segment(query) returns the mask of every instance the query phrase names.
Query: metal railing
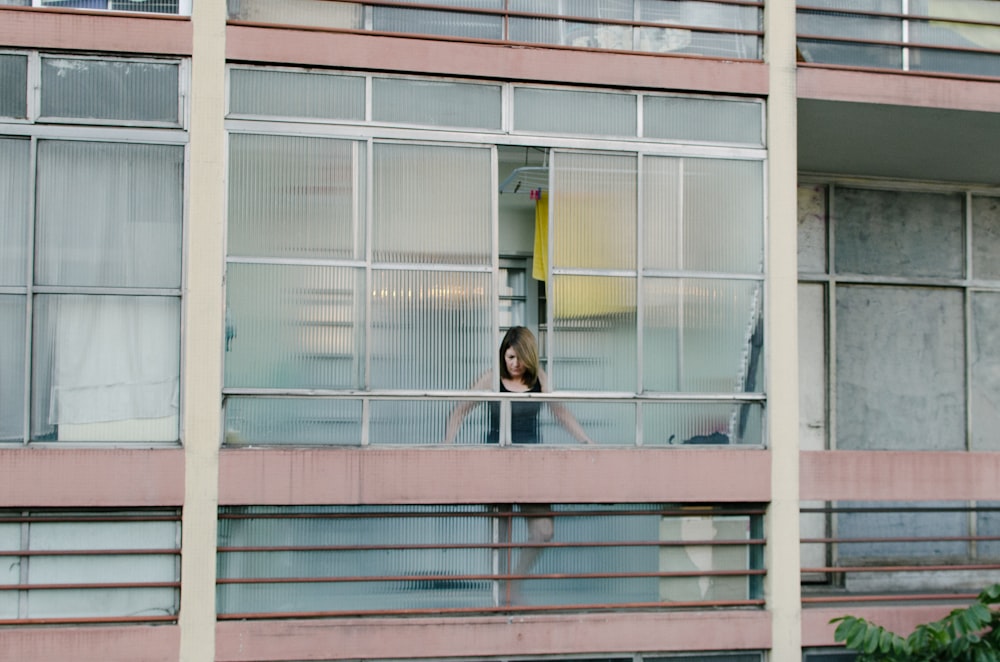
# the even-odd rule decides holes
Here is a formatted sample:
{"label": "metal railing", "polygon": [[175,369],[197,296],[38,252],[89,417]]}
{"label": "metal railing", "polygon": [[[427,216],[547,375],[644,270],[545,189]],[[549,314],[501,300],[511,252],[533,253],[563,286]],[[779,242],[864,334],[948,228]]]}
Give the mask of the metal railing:
{"label": "metal railing", "polygon": [[762,507],[568,506],[499,504],[490,506],[332,507],[228,507],[220,511],[218,598],[219,620],[239,619],[406,615],[459,615],[512,612],[677,609],[717,607],[762,607],[763,556]]}

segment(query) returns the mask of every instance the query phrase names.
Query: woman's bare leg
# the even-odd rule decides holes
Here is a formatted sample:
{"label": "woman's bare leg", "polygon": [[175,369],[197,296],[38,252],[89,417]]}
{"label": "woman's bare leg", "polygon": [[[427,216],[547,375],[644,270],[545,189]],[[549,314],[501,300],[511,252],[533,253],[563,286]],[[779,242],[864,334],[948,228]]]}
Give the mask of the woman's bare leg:
{"label": "woman's bare leg", "polygon": [[[549,542],[554,538],[554,519],[547,514],[552,510],[548,504],[527,504],[521,506],[521,511],[525,514],[528,533],[528,546],[522,547],[519,554],[517,564],[512,574],[516,576],[527,575],[535,564],[545,548],[537,546]],[[521,581],[513,580],[510,587],[510,599],[512,603],[519,601]],[[532,515],[532,513],[539,513],[539,515]]]}

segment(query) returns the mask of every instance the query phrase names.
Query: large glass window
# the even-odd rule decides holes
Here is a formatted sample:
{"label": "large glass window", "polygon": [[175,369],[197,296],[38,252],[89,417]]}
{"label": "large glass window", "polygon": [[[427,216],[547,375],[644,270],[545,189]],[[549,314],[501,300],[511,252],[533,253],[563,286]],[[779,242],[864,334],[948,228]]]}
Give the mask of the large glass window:
{"label": "large glass window", "polygon": [[[500,337],[510,326],[527,325],[538,340],[538,366],[545,374],[545,391],[532,394],[542,444],[573,444],[588,437],[607,444],[762,443],[763,172],[760,152],[743,144],[689,150],[651,141],[627,152],[607,144],[620,135],[639,132],[641,100],[636,94],[515,87],[512,108],[504,112],[498,84],[404,80],[344,73],[345,80],[366,80],[373,90],[368,128],[339,127],[334,118],[303,133],[295,123],[260,125],[270,104],[260,99],[230,120],[229,236],[227,277],[226,442],[234,444],[387,444],[484,443],[497,439],[497,417],[505,420],[495,373]],[[532,123],[544,99],[558,103],[590,93],[613,100],[617,116],[609,123],[601,106],[559,135],[551,125]],[[434,97],[454,91],[467,102],[462,113],[431,111],[400,116],[397,92]],[[494,125],[521,126],[523,144],[498,144],[496,134],[467,132],[447,141],[440,128]],[[494,403],[471,410],[453,436],[445,421],[470,398]],[[238,68],[230,78],[236,96],[258,71]],[[325,90],[331,75],[299,73],[298,87],[307,87],[309,75]],[[389,117],[427,127],[384,127]],[[677,132],[696,131],[687,118],[677,123]],[[738,101],[742,113],[759,106]]]}
{"label": "large glass window", "polygon": [[[0,324],[6,340],[0,354],[0,440],[12,442],[43,441],[176,441],[178,437],[180,310],[184,161],[183,132],[109,126],[99,129],[80,127],[54,134],[30,117],[29,131],[0,138]],[[130,64],[124,60],[114,65],[99,61],[99,75],[89,78],[87,97],[109,111],[100,117],[117,122],[156,120],[125,110],[135,102],[144,109],[151,103],[144,91],[156,87],[176,116],[179,66],[175,61],[147,79],[147,63]],[[98,61],[43,58],[39,81],[29,81],[57,99],[66,90],[64,78],[49,79],[46,69],[56,63],[72,72],[87,71]],[[123,89],[119,85],[118,64],[141,84]],[[65,121],[73,122],[95,115],[68,111]]]}

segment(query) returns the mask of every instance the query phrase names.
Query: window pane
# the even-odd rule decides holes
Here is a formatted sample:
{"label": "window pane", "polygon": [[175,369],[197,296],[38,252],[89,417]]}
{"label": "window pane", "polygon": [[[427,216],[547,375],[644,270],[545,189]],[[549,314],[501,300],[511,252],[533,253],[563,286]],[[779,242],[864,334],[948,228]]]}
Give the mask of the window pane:
{"label": "window pane", "polygon": [[111,0],[110,9],[117,11],[142,12],[156,13],[179,14],[179,0]]}
{"label": "window pane", "polygon": [[374,259],[379,262],[469,264],[492,265],[492,217],[493,183],[491,150],[487,148],[404,144],[376,144],[374,158]]}
{"label": "window pane", "polygon": [[636,286],[634,278],[625,278],[590,276],[559,276],[554,278],[552,293],[555,311],[548,336],[547,348],[550,359],[550,371],[554,389],[573,390],[620,391],[634,392],[636,388]]}
{"label": "window pane", "polygon": [[228,2],[229,20],[237,20],[267,23],[334,28],[359,29],[363,28],[363,16],[364,4],[355,2],[340,2],[329,0],[239,0],[239,2]]}
{"label": "window pane", "polygon": [[970,349],[971,375],[970,393],[972,414],[972,449],[977,450],[1000,450],[1000,441],[996,434],[1000,420],[1000,336],[996,333],[1000,325],[1000,292],[975,292],[971,294],[972,313],[970,337],[972,345]]}
{"label": "window pane", "polygon": [[[553,268],[567,267],[590,269],[635,269],[637,246],[636,240],[637,194],[636,157],[631,155],[602,155],[559,152],[553,155],[553,189],[551,196],[553,226],[550,230],[553,247]],[[561,312],[566,303],[555,299]],[[535,251],[548,250],[536,244]]]}
{"label": "window pane", "polygon": [[645,137],[673,140],[762,145],[762,104],[755,102],[661,96],[645,96],[643,102],[643,128]]}
{"label": "window pane", "polygon": [[[229,72],[230,80],[230,113],[279,117],[357,120],[363,120],[365,115],[365,78],[360,76],[343,76],[320,73],[231,68]],[[323,4],[337,4],[332,1]]]}
{"label": "window pane", "polygon": [[225,405],[225,443],[230,446],[287,444],[294,445],[359,445],[361,441],[361,422],[362,404],[360,400],[349,400],[318,398],[263,398],[227,397]]}
{"label": "window pane", "polygon": [[0,142],[0,201],[4,201],[0,206],[0,285],[25,285],[27,274],[27,257],[28,253],[27,240],[30,221],[29,213],[30,205],[30,141],[21,139],[10,139],[2,138]]}
{"label": "window pane", "polygon": [[965,359],[963,297],[961,290],[892,287],[840,286],[837,290],[836,325],[837,386],[836,395],[837,448],[849,450],[965,450]]}
{"label": "window pane", "polygon": [[38,145],[38,189],[36,247],[36,278],[38,283],[48,285],[155,287],[175,288],[180,286],[181,236],[183,205],[183,148],[179,146],[89,142],[40,141]]}
{"label": "window pane", "polygon": [[[370,403],[371,418],[369,435],[371,445],[428,445],[442,443],[445,437],[445,424],[456,402],[421,400],[416,401],[400,400],[375,400]],[[475,407],[465,419],[454,443],[461,444],[485,444],[489,425],[486,403]]]}
{"label": "window pane", "polygon": [[27,118],[27,56],[12,54],[0,54],[0,116],[16,118]]}
{"label": "window pane", "polygon": [[[644,266],[648,269],[676,269],[763,274],[763,168],[761,162],[728,160],[643,157],[644,239]],[[683,181],[683,191],[678,193],[678,178]],[[718,240],[723,236],[729,238],[725,243]]]}
{"label": "window pane", "polygon": [[25,350],[25,296],[0,295],[0,338],[4,338],[4,342],[0,343],[0,442],[22,441],[24,432]]}
{"label": "window pane", "polygon": [[827,206],[826,201],[827,189],[826,185],[799,185],[798,190],[798,271],[806,273],[826,273],[827,241]]}
{"label": "window pane", "polygon": [[225,384],[231,387],[289,388],[338,388],[355,389],[362,387],[364,320],[363,271],[354,268],[231,263],[227,271],[228,318],[231,329],[225,371]]}
{"label": "window pane", "polygon": [[485,371],[493,367],[495,352],[493,345],[493,305],[492,274],[484,272],[450,272],[389,270],[372,272],[371,387],[378,389],[467,389]]}
{"label": "window pane", "polygon": [[762,405],[758,403],[642,403],[643,445],[655,447],[674,446],[708,446],[738,444],[762,444]]}
{"label": "window pane", "polygon": [[826,334],[827,326],[825,285],[800,283],[798,287],[799,405],[799,442],[801,450],[825,450],[827,446],[827,404],[826,399],[827,385]]}
{"label": "window pane", "polygon": [[392,78],[373,78],[372,116],[374,121],[442,126],[478,128],[498,130],[501,126],[501,86]]}
{"label": "window pane", "polygon": [[1000,198],[980,196],[975,196],[972,200],[973,245],[972,266],[972,276],[977,279],[1000,279]]}
{"label": "window pane", "polygon": [[[503,17],[498,15],[479,14],[419,9],[408,9],[388,7],[372,7],[373,30],[391,32],[498,40],[503,38]],[[501,0],[463,0],[447,2],[436,0],[434,4],[452,5],[460,7],[501,9]]]}
{"label": "window pane", "polygon": [[515,87],[514,92],[514,122],[516,131],[551,132],[562,134],[576,134],[610,136],[635,136],[637,132],[636,95],[535,88]]}
{"label": "window pane", "polygon": [[674,279],[644,278],[643,283],[643,374],[644,390],[665,392],[678,391],[707,393],[762,392],[763,331],[757,327],[761,319],[761,283],[753,281],[729,281],[701,279]]}
{"label": "window pane", "polygon": [[180,300],[174,298],[148,297],[58,295],[39,295],[35,300],[32,389],[32,437],[37,440],[82,441],[175,441],[178,437],[179,359]]}
{"label": "window pane", "polygon": [[959,277],[963,276],[964,221],[963,195],[947,194],[836,188],[833,203],[836,227],[836,270],[843,273],[920,277]]}
{"label": "window pane", "polygon": [[574,435],[571,428],[564,422],[566,416],[577,423],[586,435],[598,445],[635,446],[636,414],[635,404],[591,401],[562,401],[545,405],[540,409],[539,422],[539,442],[548,445],[565,445],[578,446],[583,442]]}
{"label": "window pane", "polygon": [[230,170],[228,251],[230,255],[280,257],[358,259],[364,256],[365,152],[362,144],[353,141],[319,138],[234,134],[230,138]]}
{"label": "window pane", "polygon": [[129,61],[42,57],[41,116],[48,117],[178,123],[179,75],[178,64]]}

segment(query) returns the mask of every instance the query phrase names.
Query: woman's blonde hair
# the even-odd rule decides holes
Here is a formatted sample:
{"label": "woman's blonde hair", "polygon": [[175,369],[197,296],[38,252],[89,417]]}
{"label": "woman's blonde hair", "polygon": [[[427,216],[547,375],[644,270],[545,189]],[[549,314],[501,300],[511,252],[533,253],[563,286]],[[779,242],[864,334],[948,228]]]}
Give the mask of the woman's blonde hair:
{"label": "woman's blonde hair", "polygon": [[505,355],[508,349],[513,349],[519,361],[524,368],[524,373],[522,377],[523,382],[530,387],[534,386],[538,378],[538,356],[537,343],[534,335],[528,328],[521,326],[516,326],[509,329],[502,340],[499,350],[499,359],[500,373],[503,378],[511,378],[506,366]]}

